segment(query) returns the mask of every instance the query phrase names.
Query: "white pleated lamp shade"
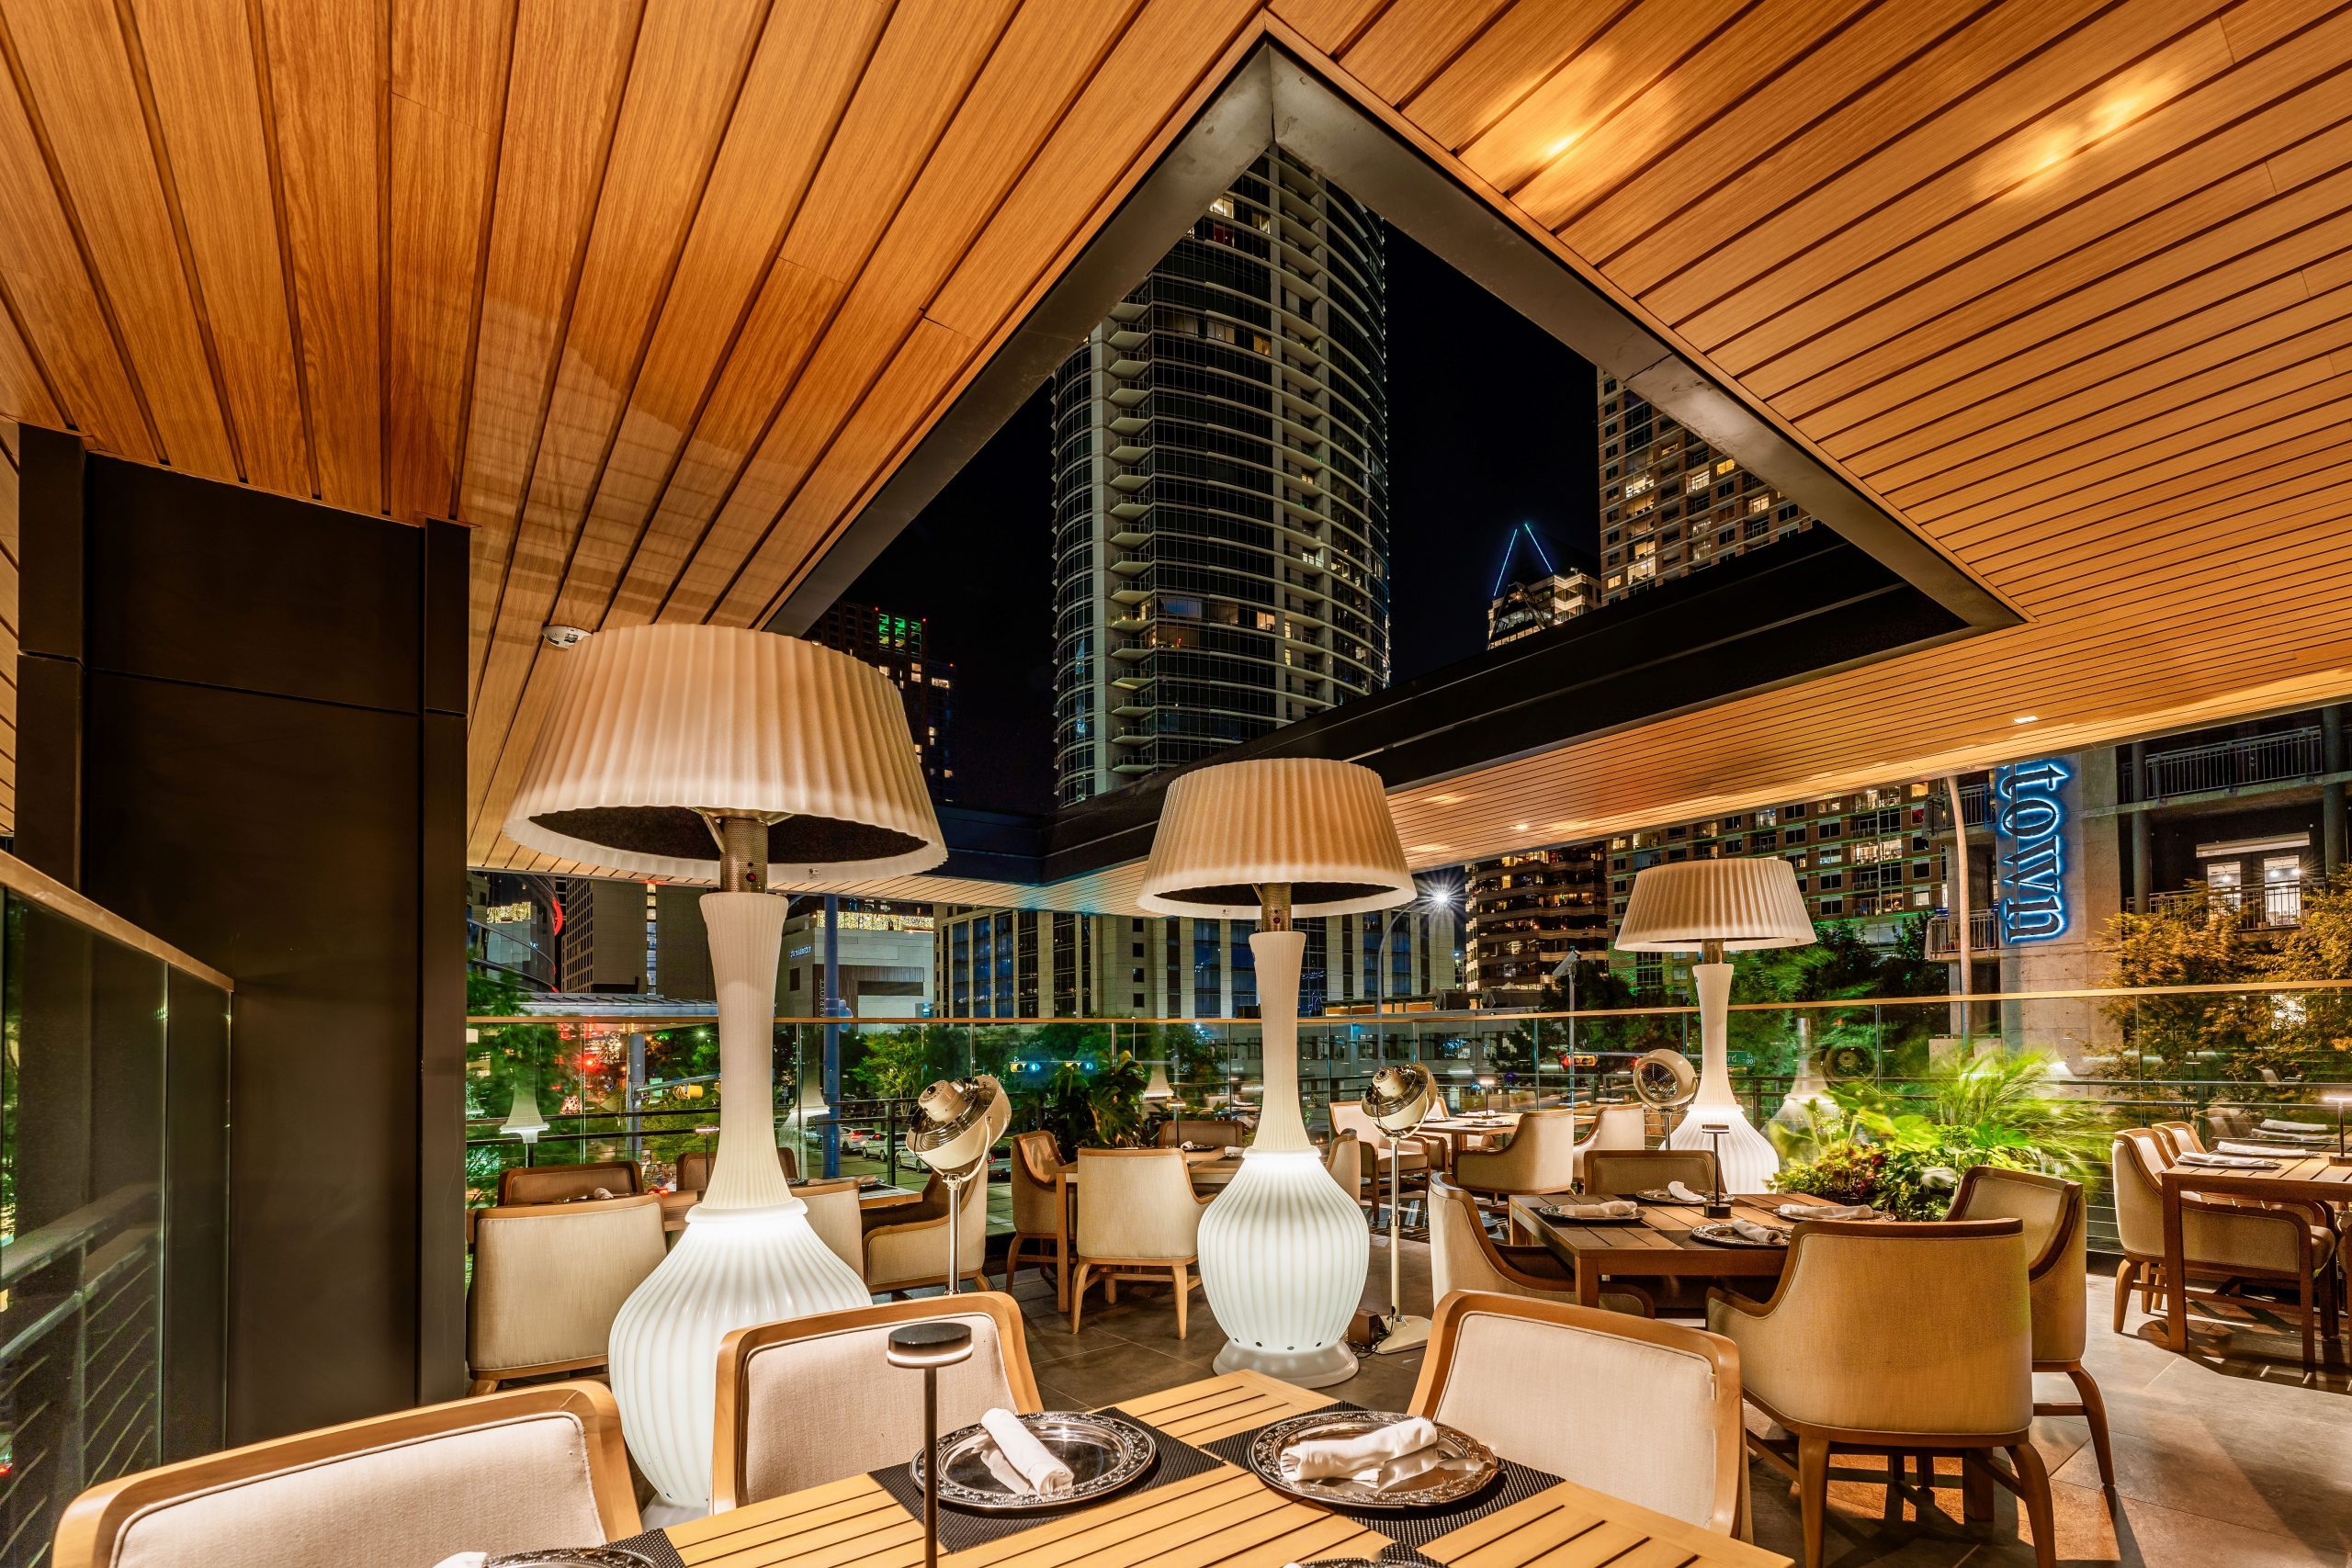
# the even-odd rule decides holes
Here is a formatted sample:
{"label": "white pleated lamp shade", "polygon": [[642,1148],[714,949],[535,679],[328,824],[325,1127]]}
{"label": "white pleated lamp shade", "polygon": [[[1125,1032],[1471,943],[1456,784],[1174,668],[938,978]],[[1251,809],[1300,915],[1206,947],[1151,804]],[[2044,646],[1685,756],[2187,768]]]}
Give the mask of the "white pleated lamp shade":
{"label": "white pleated lamp shade", "polygon": [[1614,945],[1623,952],[1698,953],[1708,941],[1720,941],[1728,952],[1810,944],[1817,939],[1790,863],[1777,857],[1749,859],[1712,859],[1648,867],[1637,873]]}
{"label": "white pleated lamp shade", "polygon": [[1325,759],[1284,758],[1220,763],[1182,774],[1169,786],[1137,902],[1151,913],[1231,919],[1252,919],[1260,913],[1260,886],[1288,884],[1295,915],[1346,914],[1391,907],[1410,900],[1414,887],[1379,776],[1362,765]]}
{"label": "white pleated lamp shade", "polygon": [[946,855],[899,693],[879,671],[844,654],[795,638],[744,629],[687,625],[650,625],[600,633],[565,653],[553,702],[504,823],[505,833],[523,846],[596,868],[688,883],[716,881],[719,849],[701,812],[772,815],[767,855],[770,883],[855,880],[915,873],[938,865]]}

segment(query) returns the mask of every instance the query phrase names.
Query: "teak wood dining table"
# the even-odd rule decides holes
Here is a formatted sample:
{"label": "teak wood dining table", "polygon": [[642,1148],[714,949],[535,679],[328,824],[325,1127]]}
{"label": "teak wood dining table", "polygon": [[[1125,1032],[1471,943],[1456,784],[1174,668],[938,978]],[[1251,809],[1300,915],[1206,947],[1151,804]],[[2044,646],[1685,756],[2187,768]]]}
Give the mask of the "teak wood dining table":
{"label": "teak wood dining table", "polygon": [[[1589,1224],[1544,1218],[1540,1207],[1597,1201],[1574,1194],[1521,1195],[1511,1199],[1510,1216],[1513,1226],[1532,1234],[1572,1271],[1580,1304],[1598,1306],[1605,1277],[1777,1278],[1784,1268],[1788,1247],[1731,1247],[1702,1241],[1690,1233],[1705,1221],[1700,1205],[1642,1204],[1640,1223]],[[1763,1197],[1735,1197],[1730,1200],[1734,1216],[1784,1229],[1791,1224],[1775,1212],[1784,1203],[1820,1204],[1820,1201],[1798,1194],[1776,1194]]]}
{"label": "teak wood dining table", "polygon": [[[1204,1472],[1069,1513],[1040,1515],[1035,1526],[990,1543],[941,1556],[951,1568],[1265,1568],[1334,1557],[1374,1558],[1394,1543],[1374,1527],[1274,1491],[1248,1471],[1220,1461]],[[1418,1550],[1422,1558],[1456,1568],[1791,1568],[1789,1559],[1565,1481],[1460,1527]],[[868,1475],[857,1475],[670,1528],[664,1536],[688,1568],[917,1568],[923,1557],[922,1524]],[[1118,1409],[1196,1448],[1332,1402],[1330,1397],[1243,1371],[1119,1403]]]}
{"label": "teak wood dining table", "polygon": [[2332,1165],[2327,1153],[2305,1154],[2281,1148],[2277,1170],[2233,1170],[2172,1165],[2158,1173],[2165,1234],[2166,1306],[2164,1343],[2176,1351],[2188,1348],[2187,1278],[2181,1201],[2183,1192],[2251,1198],[2274,1202],[2311,1202],[2338,1206],[2352,1204],[2352,1166]]}

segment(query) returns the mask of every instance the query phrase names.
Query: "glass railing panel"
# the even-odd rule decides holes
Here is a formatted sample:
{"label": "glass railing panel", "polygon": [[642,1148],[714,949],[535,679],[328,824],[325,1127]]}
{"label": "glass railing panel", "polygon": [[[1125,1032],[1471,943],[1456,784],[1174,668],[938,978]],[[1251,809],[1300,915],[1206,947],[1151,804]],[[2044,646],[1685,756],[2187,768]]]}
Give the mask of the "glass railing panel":
{"label": "glass railing panel", "polygon": [[[68,895],[23,896],[9,887],[0,929],[0,1565],[42,1562],[62,1506],[83,1489],[170,1460],[218,1448],[223,1439],[228,990],[209,971],[177,970],[159,944]],[[8,861],[8,874],[38,888],[47,881]]]}

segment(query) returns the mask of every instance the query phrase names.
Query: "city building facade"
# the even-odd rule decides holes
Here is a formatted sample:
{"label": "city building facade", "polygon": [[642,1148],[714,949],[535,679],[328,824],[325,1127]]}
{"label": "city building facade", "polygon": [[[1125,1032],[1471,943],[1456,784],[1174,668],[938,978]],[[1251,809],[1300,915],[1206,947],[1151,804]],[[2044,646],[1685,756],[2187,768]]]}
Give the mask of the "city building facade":
{"label": "city building facade", "polygon": [[[1258,1003],[1250,921],[967,908],[948,912],[939,919],[936,993],[943,1016],[1045,1019],[1068,1017],[1209,1019],[1255,1016]],[[1416,905],[1395,911],[1299,919],[1307,945],[1300,986],[1302,1016],[1368,1010],[1428,1010],[1457,991],[1461,931],[1455,911]]]}
{"label": "city building facade", "polygon": [[1592,572],[1569,561],[1557,564],[1529,525],[1522,523],[1510,533],[1488,608],[1487,646],[1489,649],[1570,620],[1600,604],[1600,581]]}
{"label": "city building facade", "polygon": [[1810,527],[1812,519],[1797,503],[1605,371],[1600,371],[1601,601],[1607,604]]}
{"label": "city building facade", "polygon": [[850,655],[881,670],[900,691],[910,726],[933,799],[944,803],[953,801],[956,788],[952,730],[955,667],[950,661],[931,656],[928,624],[925,618],[895,614],[876,605],[845,600],[833,604],[805,634],[808,639]]}
{"label": "city building facade", "polygon": [[1252,165],[1065,362],[1055,378],[1056,767],[1058,801],[1071,805],[1153,772],[1181,766],[1386,685],[1389,679],[1385,263],[1381,220],[1294,157],[1275,150]]}

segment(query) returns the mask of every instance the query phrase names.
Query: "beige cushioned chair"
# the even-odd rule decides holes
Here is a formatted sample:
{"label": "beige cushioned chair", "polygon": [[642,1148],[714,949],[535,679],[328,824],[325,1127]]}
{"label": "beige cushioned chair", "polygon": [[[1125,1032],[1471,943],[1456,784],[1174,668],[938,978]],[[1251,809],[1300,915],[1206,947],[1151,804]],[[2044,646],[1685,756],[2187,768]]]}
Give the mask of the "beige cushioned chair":
{"label": "beige cushioned chair", "polygon": [[[896,1218],[892,1208],[863,1211],[865,1268],[861,1270],[871,1292],[881,1293],[946,1283],[947,1191],[944,1180],[933,1174],[924,1201],[900,1206],[909,1217]],[[957,1226],[956,1275],[979,1290],[986,1290],[985,1267],[988,1182],[985,1173],[966,1185]]]}
{"label": "beige cushioned chair", "polygon": [[1179,1148],[1186,1143],[1204,1147],[1241,1147],[1247,1145],[1250,1135],[1249,1129],[1237,1121],[1213,1118],[1195,1119],[1171,1118],[1161,1124],[1155,1134],[1155,1145],[1161,1148]]}
{"label": "beige cushioned chair", "polygon": [[891,1465],[903,1466],[923,1444],[922,1374],[886,1361],[886,1342],[892,1328],[913,1322],[951,1321],[967,1325],[973,1335],[972,1355],[938,1371],[938,1429],[943,1433],[973,1424],[991,1406],[1031,1414],[1042,1408],[1027,1353],[1019,1308],[1010,1296],[986,1292],[900,1302],[751,1326],[729,1334],[719,1348],[714,1439],[713,1512],[722,1512],[774,1496]]}
{"label": "beige cushioned chair", "polygon": [[1056,1138],[1048,1133],[1035,1131],[1017,1134],[1012,1141],[1011,1182],[1013,1231],[1006,1254],[1004,1289],[1010,1292],[1020,1268],[1032,1264],[1056,1280],[1057,1307],[1067,1308],[1069,1230],[1066,1190],[1057,1177],[1071,1167],[1060,1157]]}
{"label": "beige cushioned chair", "polygon": [[1453,1177],[1455,1186],[1487,1196],[1566,1192],[1572,1189],[1577,1167],[1577,1149],[1573,1111],[1565,1108],[1523,1112],[1507,1144],[1496,1150],[1462,1150],[1454,1156]]}
{"label": "beige cushioned chair", "polygon": [[498,1206],[504,1207],[593,1200],[600,1187],[614,1197],[632,1196],[644,1190],[639,1166],[629,1159],[575,1164],[509,1168],[501,1172],[497,1192]]}
{"label": "beige cushioned chair", "polygon": [[1740,1356],[1731,1341],[1699,1330],[1565,1303],[1481,1292],[1456,1292],[1441,1299],[1410,1412],[1468,1432],[1506,1458],[1707,1529],[1732,1536],[1744,1527]]}
{"label": "beige cushioned chair", "polygon": [[[1429,1186],[1430,1255],[1434,1299],[1466,1291],[1573,1303],[1576,1296],[1574,1278],[1566,1266],[1541,1246],[1507,1246],[1497,1243],[1485,1226],[1483,1213],[1471,1194],[1434,1177]],[[1646,1292],[1619,1280],[1605,1282],[1600,1303],[1604,1309],[1641,1316],[1653,1315],[1652,1297]]]}
{"label": "beige cushioned chair", "polygon": [[550,1546],[592,1545],[638,1533],[640,1522],[613,1396],[601,1384],[560,1382],[418,1408],[243,1447],[119,1479],[81,1495],[61,1517],[52,1561],[61,1568],[336,1568],[360,1564],[430,1565],[459,1551],[502,1554]]}
{"label": "beige cushioned chair", "polygon": [[807,1221],[825,1245],[862,1277],[865,1262],[857,1179],[842,1178],[831,1180],[814,1180],[795,1185],[792,1192],[807,1205]]}
{"label": "beige cushioned chair", "polygon": [[1710,1150],[1618,1149],[1590,1151],[1584,1156],[1583,1190],[1590,1195],[1613,1196],[1662,1189],[1676,1181],[1702,1195],[1712,1190],[1715,1179],[1714,1157]]}
{"label": "beige cushioned chair", "polygon": [[[2046,1468],[2029,1438],[2032,1414],[2032,1325],[2022,1226],[2011,1219],[1924,1224],[1810,1222],[1795,1225],[1779,1288],[1763,1303],[1717,1291],[1708,1297],[1709,1327],[1737,1342],[1747,1402],[1795,1437],[1795,1461],[1759,1436],[1750,1435],[1750,1448],[1798,1483],[1807,1568],[1821,1568],[1830,1453],[1838,1448],[1891,1454],[1889,1481],[1899,1480],[1901,1455],[1959,1451],[1973,1481],[1994,1480],[2016,1492],[2030,1520],[2038,1568],[2054,1565],[2052,1504]],[[1984,1456],[1994,1447],[2008,1450],[2014,1470],[1993,1466]]]}
{"label": "beige cushioned chair", "polygon": [[[698,1193],[707,1190],[716,1152],[707,1150],[691,1150],[679,1155],[677,1165],[676,1191]],[[776,1151],[779,1164],[787,1180],[797,1180],[799,1177],[797,1156],[791,1148],[778,1145]]]}
{"label": "beige cushioned chair", "polygon": [[487,1209],[477,1216],[473,1276],[468,1300],[468,1360],[473,1394],[487,1393],[504,1381],[603,1366],[613,1321],[625,1300],[664,1258],[666,1240],[661,1197],[648,1193],[624,1198]]}
{"label": "beige cushioned chair", "polygon": [[1365,1195],[1365,1172],[1368,1166],[1367,1152],[1361,1139],[1351,1130],[1334,1135],[1324,1151],[1326,1168],[1343,1190],[1358,1202],[1360,1208],[1370,1209],[1371,1201]]}
{"label": "beige cushioned chair", "polygon": [[1115,1303],[1117,1281],[1168,1276],[1172,1282],[1179,1338],[1185,1337],[1189,1292],[1197,1281],[1189,1271],[1197,1259],[1197,1231],[1206,1200],[1195,1196],[1181,1150],[1080,1149],[1076,1164],[1079,1185],[1075,1269],[1068,1303],[1071,1334],[1079,1333],[1084,1298],[1091,1277],[1102,1280],[1106,1302]]}
{"label": "beige cushioned chair", "polygon": [[1645,1149],[1647,1108],[1638,1105],[1611,1105],[1599,1108],[1589,1135],[1575,1146],[1574,1168],[1577,1181],[1586,1182],[1589,1160],[1597,1152]]}
{"label": "beige cushioned chair", "polygon": [[2104,1486],[2116,1483],[2109,1434],[2101,1392],[2081,1361],[2086,1346],[2086,1219],[2083,1190],[2080,1184],[2039,1173],[1978,1166],[1966,1171],[1947,1217],[1957,1221],[2010,1217],[2020,1221],[2028,1258],[2034,1372],[2066,1374],[2077,1392],[2076,1404],[2036,1403],[2036,1415],[2081,1415],[2087,1422]]}
{"label": "beige cushioned chair", "polygon": [[[2180,1201],[2183,1248],[2187,1272],[2192,1280],[2249,1280],[2293,1286],[2301,1325],[2303,1364],[2307,1371],[2316,1365],[2315,1330],[2335,1338],[2337,1329],[2335,1232],[2316,1224],[2306,1208],[2233,1205],[2185,1193]],[[2159,1173],[2173,1162],[2166,1139],[2152,1128],[2132,1128],[2117,1133],[2111,1149],[2112,1189],[2123,1259],[2117,1273],[2113,1329],[2120,1334],[2127,1319],[2130,1292],[2144,1279],[2160,1280],[2165,1265],[2165,1243]]]}
{"label": "beige cushioned chair", "polygon": [[1353,1133],[1370,1156],[1367,1163],[1385,1187],[1392,1149],[1398,1161],[1396,1173],[1402,1186],[1414,1186],[1426,1172],[1442,1167],[1446,1147],[1444,1139],[1410,1134],[1396,1139],[1377,1126],[1358,1100],[1332,1100],[1329,1106],[1329,1121],[1334,1135]]}

